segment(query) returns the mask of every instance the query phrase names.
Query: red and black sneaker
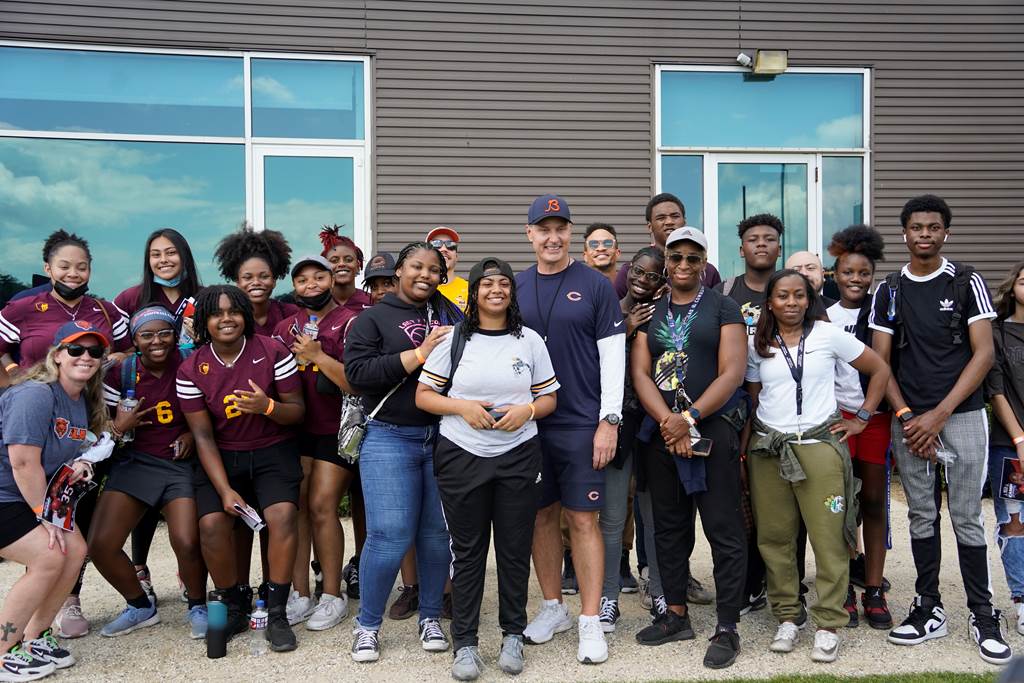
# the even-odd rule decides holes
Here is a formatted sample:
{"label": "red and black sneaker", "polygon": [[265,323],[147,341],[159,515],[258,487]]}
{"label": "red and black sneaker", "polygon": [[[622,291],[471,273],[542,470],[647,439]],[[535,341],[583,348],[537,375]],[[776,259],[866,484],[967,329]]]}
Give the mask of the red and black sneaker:
{"label": "red and black sneaker", "polygon": [[876,629],[891,629],[893,625],[892,617],[887,605],[884,593],[881,587],[868,587],[866,591],[862,594],[862,603],[865,616],[870,627]]}
{"label": "red and black sneaker", "polygon": [[849,584],[847,594],[844,606],[849,616],[849,621],[846,628],[856,628],[859,624],[859,620],[857,603],[855,590],[852,584]]}

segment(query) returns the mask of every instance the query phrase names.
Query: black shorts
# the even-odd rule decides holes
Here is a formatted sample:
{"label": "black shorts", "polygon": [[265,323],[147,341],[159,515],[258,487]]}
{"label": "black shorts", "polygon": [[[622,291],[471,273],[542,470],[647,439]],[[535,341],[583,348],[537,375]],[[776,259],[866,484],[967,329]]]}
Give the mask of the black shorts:
{"label": "black shorts", "polygon": [[29,533],[37,526],[41,524],[36,517],[29,505],[23,501],[17,502],[6,502],[0,503],[0,550],[19,540]]}
{"label": "black shorts", "polygon": [[[300,487],[303,476],[295,440],[289,440],[268,447],[247,451],[221,451],[222,462],[230,485],[247,503],[259,511],[277,503],[288,502],[298,506]],[[224,510],[221,498],[203,468],[198,466],[195,479],[195,489],[198,517]]]}
{"label": "black shorts", "polygon": [[119,491],[135,498],[152,508],[161,509],[169,502],[178,498],[195,498],[194,484],[195,460],[191,459],[177,461],[160,458],[137,451],[128,450],[114,461],[104,486],[104,490]]}
{"label": "black shorts", "polygon": [[299,437],[299,452],[301,456],[328,462],[344,469],[354,471],[355,465],[347,462],[338,455],[338,442],[336,434],[320,435],[321,434],[302,433]]}
{"label": "black shorts", "polygon": [[543,489],[540,506],[545,507],[560,501],[562,506],[575,511],[597,511],[603,508],[605,493],[605,470],[594,470],[593,465],[593,443],[594,431],[589,429],[572,429],[540,428],[539,433],[542,451],[542,473]]}

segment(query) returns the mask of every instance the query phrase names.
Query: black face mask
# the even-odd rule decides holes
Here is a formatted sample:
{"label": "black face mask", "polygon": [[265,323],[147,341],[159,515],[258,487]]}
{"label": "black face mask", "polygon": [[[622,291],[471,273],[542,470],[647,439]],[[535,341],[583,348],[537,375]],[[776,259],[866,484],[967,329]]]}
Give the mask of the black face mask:
{"label": "black face mask", "polygon": [[59,281],[53,281],[53,290],[62,298],[66,300],[74,300],[79,298],[85,294],[88,289],[88,282],[73,288],[66,285]]}
{"label": "black face mask", "polygon": [[332,297],[332,291],[329,289],[319,294],[311,297],[295,295],[295,302],[300,306],[312,310],[319,310],[325,307]]}

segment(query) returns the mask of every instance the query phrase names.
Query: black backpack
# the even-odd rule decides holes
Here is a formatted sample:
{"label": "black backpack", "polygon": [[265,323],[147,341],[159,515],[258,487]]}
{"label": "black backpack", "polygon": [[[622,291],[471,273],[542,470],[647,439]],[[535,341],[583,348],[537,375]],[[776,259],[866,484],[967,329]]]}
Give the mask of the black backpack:
{"label": "black backpack", "polygon": [[[953,284],[954,288],[954,307],[949,326],[952,337],[952,341],[955,346],[963,344],[967,326],[964,314],[969,303],[970,291],[970,280],[976,270],[972,266],[958,262],[950,261],[954,268]],[[889,308],[888,321],[894,325],[894,348],[901,349],[907,345],[906,335],[907,331],[903,323],[901,298],[899,292],[902,271],[897,271],[887,275],[883,283],[888,287],[889,299]]]}
{"label": "black backpack", "polygon": [[453,327],[451,332],[450,365],[448,380],[442,388],[439,394],[447,396],[451,388],[455,372],[461,361],[466,344],[466,338],[461,332],[462,322],[458,322]]}

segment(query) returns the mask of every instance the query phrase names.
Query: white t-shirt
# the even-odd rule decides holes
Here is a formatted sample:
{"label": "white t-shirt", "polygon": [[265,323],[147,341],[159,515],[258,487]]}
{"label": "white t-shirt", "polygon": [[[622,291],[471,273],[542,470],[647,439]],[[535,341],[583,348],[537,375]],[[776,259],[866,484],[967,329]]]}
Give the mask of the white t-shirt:
{"label": "white t-shirt", "polygon": [[[798,418],[796,406],[796,385],[784,356],[780,350],[772,348],[773,357],[763,358],[755,351],[753,338],[749,339],[747,368],[745,378],[748,382],[758,382],[762,385],[756,416],[768,426],[784,433],[798,433],[822,423],[836,410],[835,380],[837,359],[848,362],[857,359],[866,346],[853,336],[826,322],[817,321],[805,341],[804,362],[802,382],[803,392],[802,413]],[[797,363],[798,347],[793,345],[789,350],[794,363]]]}
{"label": "white t-shirt", "polygon": [[[836,365],[835,393],[838,404],[844,411],[856,413],[862,406],[865,398],[861,384],[859,372],[848,363],[840,360]],[[855,335],[855,327],[860,311],[856,309],[845,308],[838,302],[827,309],[827,314],[830,320],[831,324],[851,335]]]}
{"label": "white t-shirt", "polygon": [[[555,392],[559,387],[546,346],[537,332],[524,327],[522,337],[517,338],[505,331],[478,331],[467,341],[448,394],[450,398],[489,401],[496,408],[512,404],[528,404],[537,397]],[[460,415],[446,415],[441,418],[440,434],[463,449],[480,457],[494,457],[503,454],[537,435],[536,421],[529,420],[516,432],[491,429],[474,430]],[[448,335],[429,355],[418,380],[440,393],[450,374],[452,335]]]}

